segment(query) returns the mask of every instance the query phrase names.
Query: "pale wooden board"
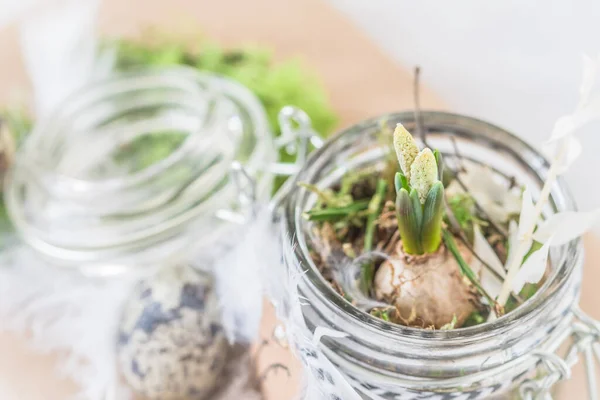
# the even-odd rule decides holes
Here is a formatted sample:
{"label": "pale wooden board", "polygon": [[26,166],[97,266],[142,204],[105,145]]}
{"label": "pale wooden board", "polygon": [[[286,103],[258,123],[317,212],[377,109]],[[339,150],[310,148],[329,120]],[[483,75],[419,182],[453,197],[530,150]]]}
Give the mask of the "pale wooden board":
{"label": "pale wooden board", "polygon": [[[208,37],[226,45],[237,45],[247,43],[261,44],[273,48],[278,59],[300,56],[321,78],[341,119],[341,127],[371,116],[412,107],[412,82],[410,70],[394,63],[375,45],[344,17],[319,0],[168,0],[106,0],[102,8],[100,31],[111,36],[140,36],[148,26],[155,26],[176,36],[189,36],[201,29]],[[8,400],[63,400],[76,389],[71,381],[58,378],[52,368],[54,356],[41,356],[26,349],[23,338],[0,334],[0,398]],[[0,31],[0,104],[28,98],[27,79],[18,52],[16,28]],[[592,251],[588,256],[587,278],[584,283],[583,304],[596,318],[600,318],[600,296],[594,285],[600,282],[600,272],[594,260],[600,260],[600,241],[590,237],[586,247]],[[293,394],[297,385],[298,368],[292,369],[292,378],[288,379],[284,373],[270,374],[265,381],[265,390],[269,399],[284,400]],[[261,354],[259,366],[261,370],[273,362],[294,363],[289,355],[271,343]],[[583,399],[583,376],[579,372],[564,389],[564,399]],[[443,108],[443,104],[435,94],[424,88],[422,94],[422,103],[425,108]],[[271,314],[267,313],[263,327],[263,337],[269,338],[274,322]]]}

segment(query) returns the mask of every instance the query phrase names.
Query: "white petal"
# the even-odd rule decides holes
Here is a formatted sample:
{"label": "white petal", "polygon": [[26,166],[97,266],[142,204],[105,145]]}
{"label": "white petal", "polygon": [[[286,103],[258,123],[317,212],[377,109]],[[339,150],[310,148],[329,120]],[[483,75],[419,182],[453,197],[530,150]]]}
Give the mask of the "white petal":
{"label": "white petal", "polygon": [[599,74],[600,68],[600,55],[595,60],[585,54],[583,57],[583,69],[582,80],[579,91],[580,97],[579,103],[575,111],[571,114],[562,117],[557,120],[554,127],[548,143],[558,141],[561,139],[572,134],[580,128],[593,120],[600,118],[600,96],[592,96],[593,89]]}
{"label": "white petal", "polygon": [[559,174],[564,173],[573,162],[579,157],[582,152],[582,146],[580,141],[572,135],[568,135],[558,140],[550,140],[543,145],[543,151],[548,158],[555,160],[560,156]]}
{"label": "white petal", "polygon": [[524,239],[524,237],[531,229],[535,225],[536,221],[535,208],[532,200],[531,193],[527,187],[522,194],[522,201],[521,212],[519,220],[519,227],[518,232],[520,239]]}
{"label": "white petal", "polygon": [[557,119],[554,125],[552,133],[548,141],[548,144],[554,142],[555,142],[572,133],[576,130],[576,128],[573,113],[568,115],[562,116]]}
{"label": "white petal", "polygon": [[[489,295],[493,298],[497,298],[502,290],[502,282],[499,278],[486,268],[482,266],[482,270],[480,280],[481,285]],[[484,297],[481,301],[487,301]]]}
{"label": "white petal", "polygon": [[506,222],[510,215],[519,213],[521,209],[521,199],[520,194],[516,195],[515,190],[509,190],[505,182],[501,182],[495,174],[488,167],[473,163],[467,165],[466,171],[460,175],[469,192],[477,202],[486,212],[492,220],[502,223]]}
{"label": "white petal", "polygon": [[570,166],[582,153],[582,146],[580,141],[573,136],[568,136],[558,141],[550,141],[545,144],[543,149],[545,154],[552,159],[557,159],[560,155],[560,160],[557,160],[558,164],[558,173],[563,174]]}
{"label": "white petal", "polygon": [[474,232],[474,250],[477,255],[483,260],[493,269],[504,278],[506,274],[503,265],[493,249],[483,235],[479,227],[475,225]]}
{"label": "white petal", "polygon": [[511,221],[509,225],[508,246],[509,250],[507,259],[505,267],[506,270],[512,265],[514,257],[516,256],[515,249],[520,245],[526,248],[530,248],[532,244],[533,240],[531,237],[525,240],[520,237],[519,231],[519,227],[515,221]]}
{"label": "white petal", "polygon": [[[478,226],[475,226],[474,233],[474,252],[501,276],[505,278],[506,274],[502,263],[490,245],[481,232]],[[502,281],[491,271],[486,267],[482,265],[477,265],[477,269],[481,270],[480,277],[480,282],[482,286],[492,298],[496,298],[500,293],[502,286]],[[475,263],[481,264],[479,260],[476,259]],[[475,271],[475,266],[472,267]]]}
{"label": "white petal", "polygon": [[559,140],[571,134],[593,120],[600,118],[600,96],[595,96],[595,97],[588,99],[583,107],[579,108],[573,113],[559,118],[556,122],[551,136],[549,140],[550,142]]}
{"label": "white petal", "polygon": [[511,220],[509,224],[509,229],[507,241],[508,241],[508,251],[506,263],[505,268],[511,265],[512,260],[514,251],[518,245],[518,226],[516,222]]}
{"label": "white petal", "polygon": [[543,277],[547,267],[547,265],[549,250],[551,240],[549,240],[541,248],[530,255],[517,273],[512,283],[512,288],[513,292],[518,294],[526,283],[530,283],[534,284],[539,282]]}
{"label": "white petal", "polygon": [[489,167],[474,163],[469,163],[466,168],[466,172],[464,173],[462,178],[464,183],[469,189],[470,192],[478,195],[487,196],[492,199],[500,199],[506,194],[506,186],[499,183],[496,177]]}
{"label": "white petal", "polygon": [[514,190],[505,190],[504,198],[502,205],[505,210],[510,214],[520,214],[522,202],[520,194],[520,191],[517,195]]}
{"label": "white petal", "polygon": [[534,234],[534,239],[539,242],[546,243],[553,236],[551,245],[556,246],[565,244],[579,237],[589,230],[600,221],[600,209],[589,212],[581,212],[569,211],[557,213],[550,217],[540,225]]}

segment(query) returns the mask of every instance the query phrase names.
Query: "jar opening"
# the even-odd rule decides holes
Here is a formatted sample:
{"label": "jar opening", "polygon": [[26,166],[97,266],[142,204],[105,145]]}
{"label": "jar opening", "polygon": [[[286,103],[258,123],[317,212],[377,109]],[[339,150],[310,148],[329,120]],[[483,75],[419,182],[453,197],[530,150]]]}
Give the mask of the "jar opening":
{"label": "jar opening", "polygon": [[[319,303],[327,303],[365,329],[389,337],[441,339],[461,339],[502,330],[519,320],[526,319],[530,320],[548,308],[548,304],[559,293],[581,257],[581,242],[575,241],[552,251],[550,275],[534,296],[513,311],[495,321],[453,330],[427,330],[402,326],[384,321],[356,308],[336,292],[322,275],[311,256],[312,243],[315,239],[310,227],[303,215],[310,207],[315,198],[313,194],[304,188],[297,188],[286,207],[285,216],[287,227],[294,235],[293,246],[300,265],[307,269],[305,290],[311,293],[306,295]],[[521,182],[538,191],[549,166],[541,155],[525,143],[502,129],[478,120],[457,115],[426,111],[423,115],[431,148],[438,148],[448,159],[452,159],[455,149],[450,137],[461,142],[462,156],[489,166],[505,175],[516,176]],[[381,120],[393,126],[399,121],[410,130],[415,125],[412,113],[399,113],[376,118],[344,130],[311,156],[295,180],[324,188],[330,187],[338,182],[344,174],[360,167],[377,166],[389,151],[391,146],[378,143],[376,134],[381,128]],[[575,209],[575,205],[563,182],[559,181],[552,189],[552,203],[545,211],[546,215],[559,210]]]}
{"label": "jar opening", "polygon": [[231,223],[220,218],[223,208],[245,213],[237,198],[239,194],[230,178],[232,163],[239,162],[257,181],[259,196],[269,195],[271,184],[266,167],[276,156],[265,113],[257,98],[239,84],[211,74],[204,74],[192,69],[178,68],[136,71],[117,75],[84,88],[70,98],[48,118],[39,122],[27,140],[7,181],[7,202],[12,219],[26,241],[41,252],[55,258],[77,262],[110,259],[153,247],[167,246],[172,254],[193,239],[180,235],[193,229],[196,241],[203,235],[200,220],[215,229]]}

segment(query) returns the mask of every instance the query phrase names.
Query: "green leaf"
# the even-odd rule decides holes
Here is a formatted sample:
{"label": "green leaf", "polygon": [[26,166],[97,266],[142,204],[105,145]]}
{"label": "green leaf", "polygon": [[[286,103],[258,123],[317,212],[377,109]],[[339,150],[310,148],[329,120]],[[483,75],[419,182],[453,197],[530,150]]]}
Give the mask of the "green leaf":
{"label": "green leaf", "polygon": [[369,205],[370,200],[361,200],[353,203],[347,206],[341,207],[332,207],[321,209],[315,209],[308,211],[303,214],[304,217],[311,221],[333,221],[341,219],[352,215],[364,210],[367,210]]}
{"label": "green leaf", "polygon": [[408,180],[405,175],[401,172],[397,172],[395,176],[395,188],[397,193],[401,188],[403,188],[408,191],[410,191],[410,187],[408,181]]}
{"label": "green leaf", "polygon": [[443,182],[444,168],[443,157],[439,150],[435,149],[433,153],[435,158],[438,170],[438,179]]}
{"label": "green leaf", "polygon": [[530,255],[539,250],[543,247],[543,244],[534,240],[530,249],[526,255],[524,256],[522,264],[523,263],[526,263],[525,262],[529,257]]}
{"label": "green leaf", "polygon": [[416,199],[418,204],[418,194],[413,189],[411,197],[406,189],[402,188],[397,194],[396,205],[399,232],[403,243],[404,251],[409,254],[422,254],[420,239],[420,234],[421,228],[420,224],[422,216],[422,210],[420,204],[420,202],[416,208],[414,199]]}
{"label": "green leaf", "polygon": [[377,308],[370,311],[370,314],[375,317],[383,320],[387,322],[391,322],[391,315],[396,312],[395,308],[391,307],[385,309]]}
{"label": "green leaf", "polygon": [[461,228],[464,230],[471,229],[475,219],[475,203],[474,199],[469,193],[457,193],[448,197],[448,204]]}
{"label": "green leaf", "polygon": [[457,316],[455,315],[453,315],[453,320],[448,323],[444,325],[439,329],[441,330],[450,330],[454,329],[458,321]]}
{"label": "green leaf", "polygon": [[403,188],[402,180],[403,174],[399,172],[396,172],[394,179],[395,189],[397,193],[401,188]]}
{"label": "green leaf", "polygon": [[467,277],[470,281],[480,293],[480,294],[486,298],[493,308],[497,303],[485,290],[481,285],[476,275],[470,267],[465,261],[460,252],[452,235],[448,230],[444,229],[443,232],[443,236],[444,242],[449,251],[451,252],[458,264],[462,274]]}
{"label": "green leaf", "polygon": [[463,324],[462,327],[468,327],[478,325],[483,323],[487,320],[486,319],[481,313],[482,312],[477,310],[472,312]]}
{"label": "green leaf", "polygon": [[[414,215],[418,229],[417,231],[419,236],[419,244],[421,241],[421,237],[423,217],[423,207],[420,200],[420,195],[417,190],[411,188],[410,192],[410,196],[413,208]],[[420,250],[422,253],[421,244],[420,246]]]}
{"label": "green leaf", "polygon": [[432,187],[429,192],[424,205],[421,238],[422,248],[425,253],[433,253],[438,249],[441,242],[441,233],[443,213],[444,188],[442,183],[438,181]]}

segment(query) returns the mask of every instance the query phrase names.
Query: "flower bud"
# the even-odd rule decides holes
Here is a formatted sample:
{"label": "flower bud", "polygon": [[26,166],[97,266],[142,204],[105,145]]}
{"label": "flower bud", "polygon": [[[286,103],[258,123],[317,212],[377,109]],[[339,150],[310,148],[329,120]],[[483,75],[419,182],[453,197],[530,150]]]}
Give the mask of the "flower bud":
{"label": "flower bud", "polygon": [[436,160],[434,154],[429,148],[424,148],[415,158],[411,165],[410,184],[418,193],[421,204],[425,204],[425,201],[430,190],[433,185],[438,179],[438,172]]}
{"label": "flower bud", "polygon": [[411,165],[419,153],[419,149],[411,134],[406,130],[402,124],[398,123],[394,132],[393,138],[393,142],[397,157],[402,171],[406,178],[410,180],[411,169]]}

